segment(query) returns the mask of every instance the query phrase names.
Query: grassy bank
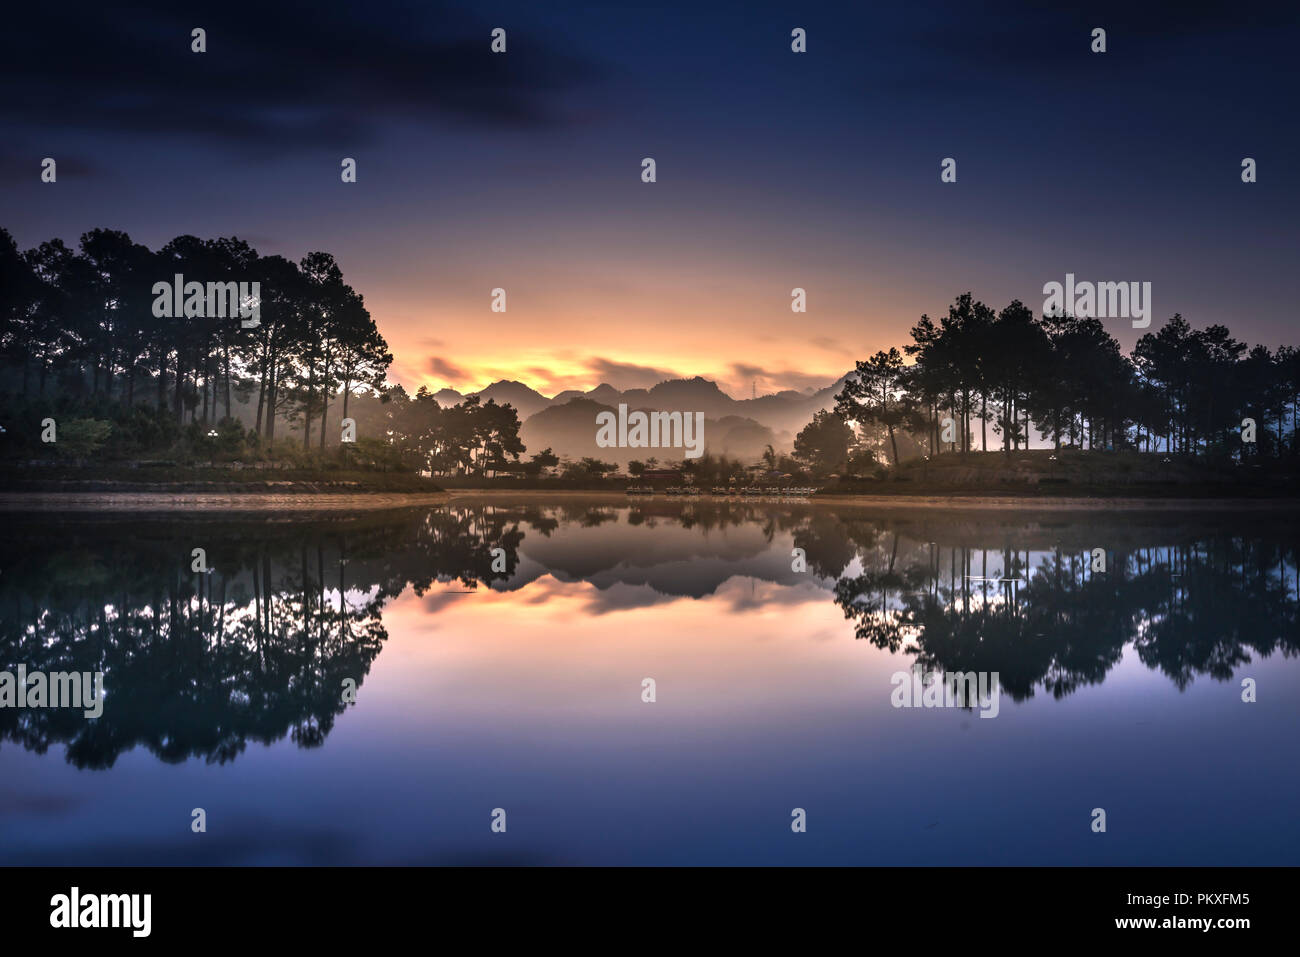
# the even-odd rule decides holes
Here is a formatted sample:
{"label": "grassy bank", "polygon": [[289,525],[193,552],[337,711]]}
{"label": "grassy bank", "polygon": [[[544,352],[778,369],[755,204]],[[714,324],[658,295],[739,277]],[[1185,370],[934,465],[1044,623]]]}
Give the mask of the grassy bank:
{"label": "grassy bank", "polygon": [[319,494],[410,493],[428,494],[444,491],[436,481],[410,472],[310,468],[262,469],[255,468],[166,466],[160,467],[133,467],[109,464],[102,467],[53,465],[0,470],[0,491],[11,493],[44,493],[55,492],[100,493],[131,492],[176,493]]}
{"label": "grassy bank", "polygon": [[1058,452],[1046,449],[1007,453],[1000,452],[949,454],[906,462],[876,478],[847,479],[824,487],[824,494],[909,495],[970,494],[982,496],[1131,498],[1138,497],[1176,498],[1293,497],[1300,486],[1300,462],[1290,458],[1266,458],[1244,464],[1230,462],[1214,463],[1188,457],[1153,453],[1062,450]]}
{"label": "grassy bank", "polygon": [[[994,452],[943,455],[905,462],[896,469],[880,469],[876,475],[816,480],[799,478],[761,484],[775,492],[781,484],[817,487],[817,496],[911,496],[934,497],[963,495],[984,498],[1145,498],[1214,499],[1295,497],[1300,484],[1300,460],[1269,458],[1238,465],[1228,460],[1218,464],[1195,458],[1154,453],[1060,450],[1043,449],[1010,453]],[[439,480],[448,490],[591,492],[622,493],[629,484],[641,486],[652,484],[660,495],[669,485],[659,481],[538,478],[528,479],[451,477]],[[713,483],[696,481],[707,496]]]}
{"label": "grassy bank", "polygon": [[[1257,499],[1296,498],[1300,483],[1300,460],[1268,458],[1240,465],[1155,453],[1033,450],[1028,452],[949,454],[906,462],[896,469],[882,469],[876,476],[823,480],[792,479],[785,483],[817,487],[817,497],[920,497],[940,499],[955,496],[1026,499]],[[651,484],[636,479],[471,477],[426,478],[412,472],[325,466],[266,468],[199,465],[95,463],[47,464],[0,468],[0,492],[334,494],[424,494],[453,491],[601,493],[623,495],[627,486]],[[654,482],[658,496],[666,497],[666,483]],[[712,486],[705,481],[701,490],[708,496]],[[774,494],[781,483],[763,486]]]}

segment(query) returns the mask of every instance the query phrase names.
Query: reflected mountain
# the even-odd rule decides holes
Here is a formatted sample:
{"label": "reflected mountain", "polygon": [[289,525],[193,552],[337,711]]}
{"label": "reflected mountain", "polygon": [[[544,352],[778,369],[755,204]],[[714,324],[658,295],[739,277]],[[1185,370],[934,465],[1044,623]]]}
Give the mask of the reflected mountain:
{"label": "reflected mountain", "polygon": [[[776,586],[755,602],[779,603],[822,592],[842,610],[854,636],[936,671],[995,671],[1012,701],[1047,693],[1058,699],[1105,679],[1127,649],[1182,690],[1199,675],[1226,681],[1255,657],[1300,652],[1296,515],[1136,513],[1107,521],[1098,514],[964,513],[958,510],[874,512],[861,508],[703,500],[664,502],[449,506],[319,518],[223,515],[142,519],[138,515],[6,516],[0,551],[0,670],[104,672],[103,717],[87,722],[78,709],[0,709],[0,737],[37,753],[64,743],[70,763],[83,768],[110,768],[121,754],[141,745],[165,762],[231,762],[251,741],[268,744],[287,737],[303,748],[320,746],[344,710],[345,681],[361,686],[388,637],[382,619],[385,606],[407,588],[427,600],[425,614],[437,615],[439,595],[482,588],[535,601],[543,579],[600,596],[584,613],[597,614],[674,601],[708,600],[737,577]],[[204,549],[207,572],[191,571],[197,547]],[[794,570],[793,549],[802,549],[806,569]]]}

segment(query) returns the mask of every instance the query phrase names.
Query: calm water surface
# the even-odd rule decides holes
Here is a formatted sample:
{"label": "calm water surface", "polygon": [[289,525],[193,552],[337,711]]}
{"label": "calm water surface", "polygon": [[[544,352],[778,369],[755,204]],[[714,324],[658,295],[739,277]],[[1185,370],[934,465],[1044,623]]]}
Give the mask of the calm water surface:
{"label": "calm water surface", "polygon": [[[545,863],[562,864],[1300,864],[1300,576],[1296,515],[895,511],[774,503],[589,501],[439,507],[346,515],[85,514],[0,517],[0,670],[103,671],[107,695],[101,719],[87,722],[77,710],[0,709],[0,864],[161,864]],[[918,664],[926,670],[999,672],[998,716],[983,720],[978,708],[893,708],[891,676]],[[807,810],[808,833],[791,833],[791,809]],[[191,573],[191,549],[202,547],[211,572]],[[206,809],[208,832],[191,833],[191,809]],[[507,833],[490,832],[492,809],[506,809]],[[1107,810],[1107,833],[1090,831],[1094,807]],[[1242,703],[1242,679],[1255,679],[1258,702]],[[1106,573],[1092,572],[1092,549],[1106,549]],[[645,677],[656,679],[656,702],[641,701]],[[346,680],[356,681],[356,704],[341,701]]]}

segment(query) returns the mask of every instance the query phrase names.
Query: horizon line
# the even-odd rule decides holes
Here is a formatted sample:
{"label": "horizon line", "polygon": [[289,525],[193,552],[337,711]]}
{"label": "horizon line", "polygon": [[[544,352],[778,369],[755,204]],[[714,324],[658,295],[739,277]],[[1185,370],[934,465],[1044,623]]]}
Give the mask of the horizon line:
{"label": "horizon line", "polygon": [[[727,398],[737,402],[750,401],[790,393],[809,398],[817,393],[833,386],[842,378],[852,373],[852,369],[819,388],[803,391],[795,389],[780,389],[755,396],[736,398],[715,379],[702,375],[669,377],[649,387],[620,388],[605,381],[586,389],[562,389],[550,396],[520,379],[496,379],[483,386],[472,389],[459,389],[450,385],[444,385],[436,390],[426,384],[416,387],[416,392],[421,387],[429,389],[435,396],[440,392],[451,391],[462,397],[479,394],[495,385],[521,385],[550,402],[566,393],[578,393],[573,398],[586,395],[602,387],[607,387],[621,394],[633,391],[648,391],[670,382],[688,382],[698,379],[710,383]],[[398,381],[391,385],[401,385]]]}

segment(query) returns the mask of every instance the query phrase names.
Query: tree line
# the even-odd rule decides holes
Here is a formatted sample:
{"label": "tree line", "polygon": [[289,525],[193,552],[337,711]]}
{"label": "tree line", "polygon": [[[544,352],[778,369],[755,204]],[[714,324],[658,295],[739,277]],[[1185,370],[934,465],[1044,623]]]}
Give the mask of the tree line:
{"label": "tree line", "polygon": [[[1157,331],[1144,334],[1128,356],[1099,319],[1060,315],[1039,315],[1017,300],[998,312],[967,294],[960,296],[937,322],[924,314],[910,331],[911,343],[881,351],[859,362],[836,399],[835,417],[860,428],[859,438],[891,464],[899,463],[899,436],[915,439],[931,455],[990,449],[990,434],[1005,453],[1029,447],[1035,433],[1055,449],[1137,450],[1207,456],[1297,455],[1297,405],[1300,398],[1300,351],[1292,347],[1247,346],[1220,324],[1196,331],[1177,313]],[[820,416],[808,428],[837,442],[836,424]],[[1254,453],[1242,440],[1244,419],[1255,421]]]}
{"label": "tree line", "polygon": [[[386,381],[393,358],[361,295],[344,281],[341,268],[328,252],[310,252],[297,263],[278,255],[261,255],[246,241],[233,237],[210,240],[180,235],[154,252],[119,230],[96,229],[82,235],[76,249],[55,238],[23,252],[8,232],[0,228],[0,360],[4,365],[0,401],[9,442],[38,452],[41,416],[56,415],[59,428],[55,454],[86,456],[102,449],[116,456],[178,449],[187,457],[233,460],[272,454],[300,465],[314,462],[307,450],[343,449],[340,421],[353,418],[360,446],[338,452],[354,464],[480,474],[516,463],[522,448],[514,409],[473,399],[444,410],[425,389],[413,396]],[[246,328],[240,315],[155,315],[156,283],[171,283],[177,274],[198,283],[258,283],[257,323]],[[286,442],[284,426],[300,435]]]}
{"label": "tree line", "polygon": [[[10,233],[0,228],[0,353],[16,373],[18,397],[39,400],[53,393],[83,400],[110,400],[129,408],[145,403],[169,412],[178,424],[189,420],[208,425],[234,416],[234,403],[256,394],[255,432],[272,443],[278,419],[300,425],[304,447],[310,443],[315,420],[323,448],[332,400],[341,396],[343,417],[354,389],[382,384],[392,357],[360,294],[343,281],[341,269],[329,253],[311,252],[297,264],[280,256],[261,256],[246,242],[235,237],[207,240],[181,235],[154,252],[120,231],[96,229],[84,234],[75,250],[57,238],[20,252]],[[243,329],[239,317],[154,316],[155,284],[179,274],[200,282],[260,282],[260,324]]]}
{"label": "tree line", "polygon": [[[96,229],[82,235],[76,250],[55,238],[23,252],[8,232],[0,228],[0,410],[34,450],[41,415],[60,413],[63,448],[89,452],[105,444],[115,455],[159,449],[179,441],[219,446],[226,458],[255,457],[287,448],[276,424],[298,431],[302,450],[338,445],[338,419],[355,418],[359,443],[349,454],[355,462],[454,474],[536,473],[555,464],[550,449],[520,462],[519,419],[513,407],[473,399],[444,410],[426,388],[412,395],[386,381],[393,358],[360,294],[347,284],[331,254],[313,251],[296,263],[277,255],[262,256],[243,239],[178,236],[154,252],[119,230]],[[1247,346],[1220,324],[1196,331],[1179,315],[1141,338],[1128,356],[1097,318],[1036,314],[1017,300],[998,312],[966,293],[937,322],[924,314],[910,331],[911,342],[857,362],[832,410],[819,413],[795,439],[792,456],[764,455],[769,469],[858,470],[879,458],[895,466],[903,457],[900,438],[912,452],[934,455],[990,449],[990,438],[1008,454],[1044,439],[1055,448],[1126,449],[1244,458],[1243,419],[1256,422],[1255,455],[1297,455],[1297,407],[1300,402],[1300,352],[1292,347]],[[240,317],[156,316],[154,285],[178,274],[201,283],[259,283],[259,323],[245,329]],[[605,464],[591,458],[568,469],[576,476],[600,476]],[[738,474],[736,464],[720,459],[709,478]]]}

